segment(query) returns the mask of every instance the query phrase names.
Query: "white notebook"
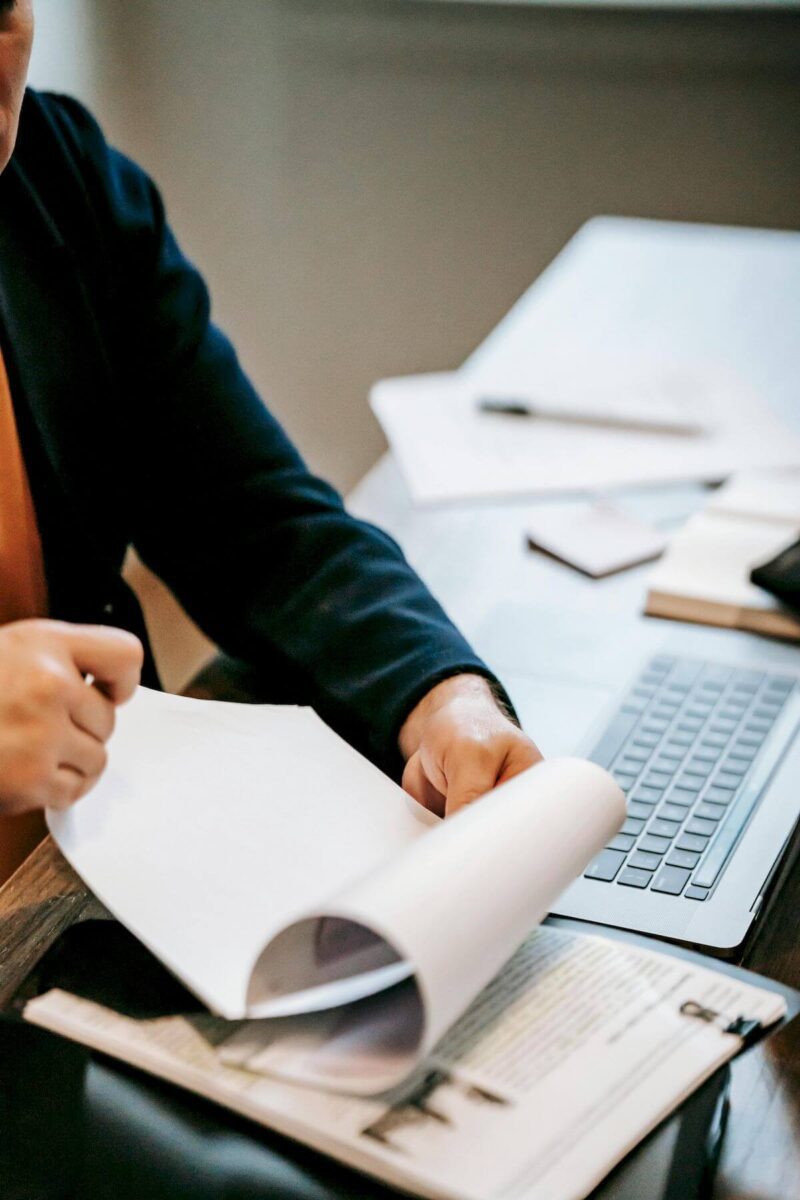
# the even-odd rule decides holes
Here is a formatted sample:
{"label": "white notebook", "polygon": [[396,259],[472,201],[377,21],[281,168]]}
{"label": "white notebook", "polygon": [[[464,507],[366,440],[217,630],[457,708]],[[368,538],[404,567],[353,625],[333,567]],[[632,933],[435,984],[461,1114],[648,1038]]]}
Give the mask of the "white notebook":
{"label": "white notebook", "polygon": [[704,511],[692,517],[673,539],[649,578],[646,611],[651,615],[741,629],[785,638],[800,639],[800,619],[748,578],[753,568],[777,555],[800,536],[800,470],[741,474],[714,493]]}

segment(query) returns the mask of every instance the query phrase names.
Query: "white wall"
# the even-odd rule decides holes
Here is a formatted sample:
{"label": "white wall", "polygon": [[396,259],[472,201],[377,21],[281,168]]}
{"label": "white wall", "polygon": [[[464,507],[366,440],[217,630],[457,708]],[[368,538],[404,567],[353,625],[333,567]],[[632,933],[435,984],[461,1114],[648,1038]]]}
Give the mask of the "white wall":
{"label": "white wall", "polygon": [[91,104],[96,96],[96,79],[95,10],[91,0],[35,0],[36,33],[30,71],[30,81],[35,87],[67,92]]}

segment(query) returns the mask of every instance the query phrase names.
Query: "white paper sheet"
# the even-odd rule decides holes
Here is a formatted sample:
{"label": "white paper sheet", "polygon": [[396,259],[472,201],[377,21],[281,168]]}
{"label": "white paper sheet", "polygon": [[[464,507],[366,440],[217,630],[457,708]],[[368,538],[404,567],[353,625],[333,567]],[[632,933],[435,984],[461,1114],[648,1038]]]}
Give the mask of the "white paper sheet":
{"label": "white paper sheet", "polygon": [[140,688],[133,701],[119,711],[116,730],[109,744],[109,767],[97,787],[69,811],[48,813],[48,826],[66,857],[104,903],[213,1010],[230,1018],[243,1017],[252,968],[268,941],[286,925],[415,840],[436,820],[335,734],[308,708],[227,704],[174,697]]}
{"label": "white paper sheet", "polygon": [[273,1070],[334,1088],[371,1093],[395,1085],[474,997],[568,885],[619,828],[626,815],[622,792],[607,773],[592,763],[565,759],[538,764],[445,823],[432,817],[324,725],[310,710],[186,700],[142,690],[120,711],[106,775],[92,792],[68,812],[47,814],[52,833],[68,859],[109,909],[214,1011],[233,1020],[247,1015],[280,1018],[270,1033]]}
{"label": "white paper sheet", "polygon": [[362,923],[382,934],[413,967],[416,995],[411,985],[362,1004],[357,1011],[335,1018],[314,1019],[288,1029],[291,1046],[269,1030],[270,1053],[262,1059],[266,1068],[306,1083],[368,1093],[393,1088],[404,1078],[497,971],[625,820],[624,796],[610,775],[594,764],[576,759],[555,759],[543,763],[503,785],[326,903],[326,910]]}
{"label": "white paper sheet", "polygon": [[[701,480],[717,481],[739,468],[800,464],[800,438],[736,379],[722,372],[698,376],[697,399],[708,414],[709,433],[694,435],[661,434],[485,413],[477,407],[482,384],[464,372],[384,380],[373,388],[370,402],[396,455],[413,500],[423,504],[472,498],[599,491],[641,484]],[[596,364],[580,359],[591,381]]]}

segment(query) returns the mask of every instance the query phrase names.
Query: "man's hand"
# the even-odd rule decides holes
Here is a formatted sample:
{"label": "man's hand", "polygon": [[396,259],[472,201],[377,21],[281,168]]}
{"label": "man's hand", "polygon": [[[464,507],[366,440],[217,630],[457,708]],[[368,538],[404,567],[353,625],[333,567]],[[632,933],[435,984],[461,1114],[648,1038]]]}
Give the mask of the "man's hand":
{"label": "man's hand", "polygon": [[486,680],[478,676],[465,674],[446,679],[432,689],[412,711],[401,729],[398,743],[406,762],[402,785],[415,799],[440,816],[449,815],[499,784],[511,778],[541,760],[542,756],[533,742],[503,713]]}
{"label": "man's hand", "polygon": [[41,807],[66,808],[95,784],[106,763],[105,743],[113,731],[116,706],[131,697],[139,681],[143,652],[138,638],[124,631],[100,626],[82,626],[47,620],[16,621],[0,628],[0,814],[15,814]]}

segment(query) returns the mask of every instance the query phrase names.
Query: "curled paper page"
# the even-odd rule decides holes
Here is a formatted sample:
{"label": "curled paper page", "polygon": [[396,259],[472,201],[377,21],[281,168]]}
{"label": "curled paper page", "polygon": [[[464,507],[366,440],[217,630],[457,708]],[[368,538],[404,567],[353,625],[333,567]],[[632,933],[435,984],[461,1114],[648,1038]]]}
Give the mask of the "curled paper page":
{"label": "curled paper page", "polygon": [[330,1088],[366,1092],[383,1090],[403,1077],[488,981],[624,820],[624,798],[611,777],[592,763],[566,759],[539,764],[444,823],[435,818],[343,741],[309,709],[225,704],[177,698],[141,689],[121,711],[110,746],[109,768],[95,789],[67,812],[48,813],[49,828],[66,857],[107,907],[211,1010],[226,1019],[271,1018],[246,1022],[248,1036],[264,1040],[264,1068]]}
{"label": "curled paper page", "polygon": [[[344,1009],[298,1020],[245,1028],[230,1053],[244,1053],[263,1070],[314,1085],[370,1094],[399,1084],[510,957],[559,896],[620,827],[625,817],[624,797],[613,779],[597,765],[577,759],[555,759],[535,766],[439,826],[331,902],[322,921],[335,917],[342,942],[351,941],[370,957],[371,974],[382,968],[409,979],[370,999],[365,989]],[[308,986],[314,979],[314,939],[320,936],[320,920],[311,918],[267,946],[251,979],[249,1012],[280,1016],[300,1011],[291,987]]]}

